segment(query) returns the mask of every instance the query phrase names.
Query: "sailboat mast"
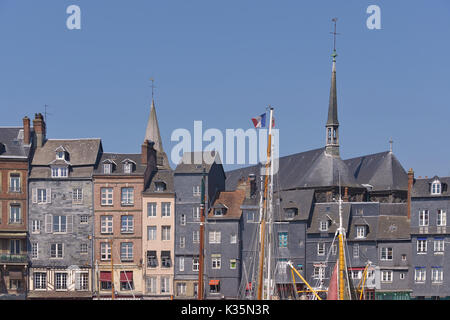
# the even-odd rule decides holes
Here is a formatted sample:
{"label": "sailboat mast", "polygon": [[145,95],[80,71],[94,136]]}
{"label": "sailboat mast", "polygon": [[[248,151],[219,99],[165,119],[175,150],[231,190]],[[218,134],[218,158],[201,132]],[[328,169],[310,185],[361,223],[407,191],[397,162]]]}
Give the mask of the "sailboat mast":
{"label": "sailboat mast", "polygon": [[263,298],[263,278],[264,268],[265,246],[265,229],[266,219],[267,197],[269,173],[269,167],[271,164],[271,140],[272,118],[273,108],[270,108],[269,127],[269,131],[267,151],[267,161],[265,167],[265,174],[264,191],[263,206],[262,215],[260,221],[260,237],[261,243],[260,247],[259,260],[258,286],[257,293],[257,299],[260,300]]}
{"label": "sailboat mast", "polygon": [[[273,245],[272,241],[273,221],[273,169],[274,171],[273,164],[273,153],[272,142],[269,145],[271,149],[270,153],[271,157],[270,162],[270,181],[268,193],[269,206],[268,215],[268,247],[267,270],[267,298],[271,300],[272,292],[272,276],[271,272],[272,260],[272,253]],[[270,108],[269,131],[269,136],[272,137],[273,108]]]}

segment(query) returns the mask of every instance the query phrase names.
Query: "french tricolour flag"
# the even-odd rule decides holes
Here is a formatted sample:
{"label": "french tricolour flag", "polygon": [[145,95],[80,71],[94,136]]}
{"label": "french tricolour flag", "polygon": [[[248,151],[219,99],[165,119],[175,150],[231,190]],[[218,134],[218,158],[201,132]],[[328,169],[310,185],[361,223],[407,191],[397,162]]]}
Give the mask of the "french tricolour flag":
{"label": "french tricolour flag", "polygon": [[[251,119],[256,129],[257,128],[264,128],[266,125],[266,114],[264,113],[257,117]],[[275,120],[273,117],[272,122],[272,127],[274,127],[274,124]]]}

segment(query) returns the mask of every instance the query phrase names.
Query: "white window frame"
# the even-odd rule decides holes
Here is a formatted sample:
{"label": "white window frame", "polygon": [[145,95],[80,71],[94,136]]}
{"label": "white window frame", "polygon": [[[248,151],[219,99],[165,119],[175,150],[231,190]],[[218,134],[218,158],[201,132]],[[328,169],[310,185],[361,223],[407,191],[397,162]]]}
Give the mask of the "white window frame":
{"label": "white window frame", "polygon": [[212,244],[220,244],[221,242],[221,232],[219,231],[209,231],[209,243]]}
{"label": "white window frame", "polygon": [[83,189],[80,187],[76,187],[78,188],[73,188],[72,193],[72,202],[78,204],[83,202]]}
{"label": "white window frame", "polygon": [[67,284],[68,276],[66,272],[55,272],[55,290],[58,291],[67,291]]}
{"label": "white window frame", "polygon": [[199,258],[197,257],[193,257],[192,264],[192,271],[197,272],[199,271]]}
{"label": "white window frame", "polygon": [[[380,260],[385,261],[392,261],[393,259],[393,248],[391,247],[384,247],[380,248]],[[391,254],[389,257],[389,253]]]}
{"label": "white window frame", "polygon": [[106,174],[111,174],[112,170],[112,164],[110,163],[104,163],[103,166],[103,173]]}
{"label": "white window frame", "polygon": [[185,236],[180,236],[180,243],[179,247],[181,248],[185,248],[186,243],[186,239]]}
{"label": "white window frame", "polygon": [[20,173],[10,173],[9,176],[9,191],[12,192],[21,192],[21,177]]}
{"label": "white window frame", "polygon": [[51,177],[54,178],[63,178],[68,177],[68,167],[52,167],[51,170]]}
{"label": "white window frame", "polygon": [[425,209],[419,211],[419,227],[429,226],[429,210]]}
{"label": "white window frame", "polygon": [[318,242],[317,245],[317,255],[319,256],[323,256],[325,255],[326,247],[326,243],[324,242]]}
{"label": "white window frame", "polygon": [[47,288],[47,273],[45,272],[34,272],[33,275],[33,279],[34,289],[37,290],[46,290]]}
{"label": "white window frame", "polygon": [[217,270],[221,269],[221,254],[212,254],[211,257],[211,268]]}
{"label": "white window frame", "polygon": [[110,261],[111,259],[111,243],[109,242],[101,242],[100,245],[100,255],[101,261]]}
{"label": "white window frame", "polygon": [[100,233],[103,234],[112,234],[113,232],[113,216],[111,215],[101,215],[100,218],[100,224],[101,228]]}
{"label": "white window frame", "polygon": [[425,283],[426,279],[426,268],[422,267],[416,267],[414,277],[415,283]]}
{"label": "white window frame", "polygon": [[132,187],[122,187],[121,190],[121,205],[134,205],[134,188]]}
{"label": "white window frame", "polygon": [[170,217],[171,215],[171,202],[162,202],[161,205],[161,215],[163,218]]}
{"label": "white window frame", "polygon": [[161,240],[164,241],[170,241],[171,237],[171,226],[161,226]]}
{"label": "white window frame", "polygon": [[121,242],[120,245],[120,260],[123,261],[132,261],[133,259],[133,242]]}
{"label": "white window frame", "polygon": [[134,216],[132,215],[122,215],[121,218],[121,233],[134,233]]}
{"label": "white window frame", "polygon": [[441,267],[432,267],[431,270],[431,277],[432,283],[443,283],[443,268]]}
{"label": "white window frame", "polygon": [[353,258],[359,258],[359,244],[354,244],[353,247]]}
{"label": "white window frame", "polygon": [[193,232],[193,243],[199,243],[200,241],[200,235],[198,230],[194,231]]}
{"label": "white window frame", "polygon": [[440,181],[439,180],[435,180],[432,182],[431,189],[431,194],[434,195],[440,195],[442,192],[442,185]]}
{"label": "white window frame", "polygon": [[34,234],[39,234],[41,229],[41,221],[39,220],[32,220],[31,223],[31,233]]}
{"label": "white window frame", "polygon": [[132,173],[132,163],[128,162],[126,162],[125,164],[124,162],[123,170],[124,168],[124,173],[128,174]]}
{"label": "white window frame", "polygon": [[356,233],[357,233],[356,237],[359,238],[365,238],[366,236],[366,226],[362,226],[364,225],[360,226],[356,226]]}
{"label": "white window frame", "polygon": [[438,209],[437,212],[437,226],[445,226],[447,225],[446,216],[446,210],[440,209]]}
{"label": "white window frame", "polygon": [[112,206],[113,204],[113,188],[109,187],[102,187],[101,190],[101,205],[104,206]]}
{"label": "white window frame", "polygon": [[170,277],[166,276],[162,276],[160,280],[161,280],[161,284],[160,291],[161,294],[168,293],[170,292]]}
{"label": "white window frame", "polygon": [[39,257],[39,246],[38,242],[35,242],[31,243],[31,258],[34,259],[38,259]]}
{"label": "white window frame", "polygon": [[[50,246],[50,259],[63,259],[64,257],[64,243],[51,243]],[[53,251],[53,246],[55,246],[54,249]]]}
{"label": "white window frame", "polygon": [[147,239],[148,241],[152,241],[157,240],[157,226],[155,225],[151,225],[147,226]]}
{"label": "white window frame", "polygon": [[179,257],[178,259],[179,265],[178,263],[179,267],[179,271],[181,272],[184,272],[185,268],[185,258],[183,257]]}
{"label": "white window frame", "polygon": [[434,239],[434,253],[437,254],[443,254],[445,250],[445,240],[443,239]]}
{"label": "white window frame", "polygon": [[194,197],[199,196],[201,196],[201,190],[200,185],[195,185],[197,186],[193,186],[193,195]]}
{"label": "white window frame", "polygon": [[427,239],[417,239],[417,254],[426,254],[427,252]]}
{"label": "white window frame", "polygon": [[17,224],[22,222],[22,212],[20,203],[11,203],[9,206],[9,220],[8,218],[9,224]]}
{"label": "white window frame", "polygon": [[148,202],[147,205],[147,217],[154,218],[157,216],[157,203],[155,202]]}
{"label": "white window frame", "polygon": [[393,271],[391,270],[383,270],[380,272],[381,282],[384,283],[392,283],[393,281]]}
{"label": "white window frame", "polygon": [[320,223],[319,230],[322,231],[328,231],[328,228],[329,224],[327,220],[321,220]]}
{"label": "white window frame", "polygon": [[233,233],[230,235],[230,244],[236,244],[237,242],[237,234]]}
{"label": "white window frame", "polygon": [[200,207],[198,206],[194,206],[193,209],[193,220],[195,221],[199,221],[200,219]]}

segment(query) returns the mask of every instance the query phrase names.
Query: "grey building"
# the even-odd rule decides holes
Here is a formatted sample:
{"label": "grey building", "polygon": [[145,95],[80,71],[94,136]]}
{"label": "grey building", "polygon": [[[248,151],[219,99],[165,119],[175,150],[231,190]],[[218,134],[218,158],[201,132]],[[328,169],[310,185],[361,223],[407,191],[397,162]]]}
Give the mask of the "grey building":
{"label": "grey building", "polygon": [[[225,174],[218,154],[212,154],[213,162],[206,161],[206,157],[212,156],[208,153],[197,152],[185,153],[181,161],[177,166],[174,173],[175,207],[175,265],[174,276],[175,298],[190,299],[197,297],[198,289],[198,285],[200,226],[201,180],[205,175],[205,214],[208,212],[219,193],[225,189]],[[204,284],[208,276],[204,274]]]}
{"label": "grey building", "polygon": [[450,295],[450,263],[445,257],[450,239],[450,230],[447,226],[446,213],[448,212],[450,204],[450,191],[447,189],[450,182],[450,177],[441,177],[435,176],[432,178],[414,179],[411,198],[411,239],[412,259],[410,269],[412,294],[413,298],[420,299],[448,299]]}
{"label": "grey building", "polygon": [[92,298],[92,274],[94,217],[94,204],[92,175],[102,152],[102,147],[100,139],[48,140],[44,138],[37,146],[31,165],[29,180],[29,250],[30,267],[29,298]]}

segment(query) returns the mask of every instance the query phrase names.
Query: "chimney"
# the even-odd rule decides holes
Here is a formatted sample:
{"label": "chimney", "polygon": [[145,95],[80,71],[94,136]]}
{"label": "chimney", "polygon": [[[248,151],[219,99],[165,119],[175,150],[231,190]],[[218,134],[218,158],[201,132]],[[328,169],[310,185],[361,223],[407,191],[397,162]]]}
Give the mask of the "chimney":
{"label": "chimney", "polygon": [[23,119],[23,130],[24,134],[23,139],[23,144],[26,145],[30,144],[30,120],[26,115]]}
{"label": "chimney", "polygon": [[343,200],[344,202],[348,202],[349,198],[348,195],[348,187],[345,187],[344,190],[344,195]]}
{"label": "chimney", "polygon": [[145,165],[147,164],[148,160],[149,145],[149,141],[147,140],[145,140],[141,147],[141,163]]}
{"label": "chimney", "polygon": [[411,215],[411,197],[414,180],[414,172],[411,167],[408,172],[408,184],[407,203],[407,212],[408,220],[410,219]]}
{"label": "chimney", "polygon": [[33,121],[33,127],[35,132],[36,138],[36,147],[42,147],[46,139],[46,127],[44,119],[41,113],[37,113],[39,114],[35,114],[35,118]]}
{"label": "chimney", "polygon": [[256,178],[255,174],[249,174],[250,190],[250,197],[252,198],[256,195],[257,189]]}
{"label": "chimney", "polygon": [[250,189],[250,179],[248,178],[243,177],[241,178],[240,178],[237,185],[236,190],[244,190],[245,192],[245,196],[247,199],[250,198],[251,194]]}

